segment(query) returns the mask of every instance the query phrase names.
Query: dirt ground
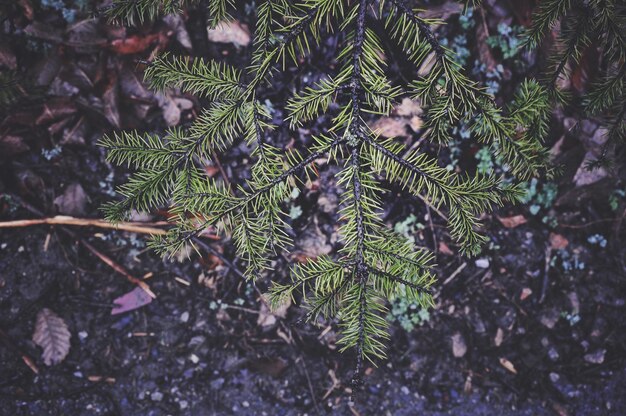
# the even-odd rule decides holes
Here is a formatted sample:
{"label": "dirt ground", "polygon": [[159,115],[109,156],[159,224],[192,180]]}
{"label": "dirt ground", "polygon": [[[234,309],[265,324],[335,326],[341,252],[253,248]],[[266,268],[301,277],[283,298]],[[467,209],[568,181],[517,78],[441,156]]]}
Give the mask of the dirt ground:
{"label": "dirt ground", "polygon": [[[387,360],[367,367],[364,390],[351,403],[349,385],[355,356],[337,352],[335,322],[300,323],[303,312],[295,305],[274,317],[260,298],[271,279],[286,280],[288,262],[335,249],[337,191],[323,181],[335,171],[321,166],[319,181],[292,201],[303,211],[292,223],[297,244],[294,256],[277,259],[275,271],[254,283],[242,279],[229,239],[205,240],[209,247],[172,261],[161,259],[146,247],[147,235],[94,227],[41,225],[0,229],[0,415],[353,415],[626,415],[626,277],[622,199],[611,200],[623,183],[618,174],[608,174],[586,185],[578,170],[599,128],[595,120],[584,120],[581,128],[571,129],[572,114],[556,112],[548,144],[557,147],[555,161],[565,168],[554,183],[556,195],[548,204],[538,201],[539,216],[528,206],[506,207],[483,219],[491,242],[476,260],[459,256],[437,215],[408,231],[412,237],[437,248],[437,306],[423,323],[408,331],[393,320]],[[125,31],[79,11],[70,23],[62,10],[50,10],[34,0],[6,7],[0,44],[0,67],[24,75],[30,98],[0,113],[0,221],[31,219],[61,214],[84,218],[101,218],[100,205],[114,198],[113,187],[122,183],[129,171],[109,165],[96,142],[102,135],[118,129],[161,131],[174,121],[184,126],[198,113],[201,101],[176,91],[159,95],[149,91],[140,83],[142,67],[138,60],[164,50],[207,57],[222,57],[235,64],[246,61],[246,49],[207,41],[202,9]],[[312,84],[332,63],[338,40],[332,36],[315,51],[308,64],[280,72],[265,94],[269,101],[280,104],[293,88],[302,88],[302,75]],[[69,355],[57,365],[45,365],[40,349],[32,340],[37,314],[46,307],[65,320],[71,335]],[[111,315],[114,300],[137,287],[94,253],[101,253],[148,285],[157,297],[148,304],[129,312]],[[386,197],[385,221],[392,226],[414,215],[421,221],[429,212],[419,201],[394,189]],[[237,183],[247,170],[246,146],[241,144],[219,158],[221,164],[207,167]],[[276,145],[306,146],[310,129],[289,132],[278,129]],[[489,28],[500,20],[520,21],[517,8],[504,5],[488,12]],[[474,164],[475,147],[463,144],[461,164]],[[149,225],[166,219],[165,211],[135,218]],[[452,15],[447,33],[452,38],[457,17]],[[252,17],[241,12],[237,20],[249,25]]]}

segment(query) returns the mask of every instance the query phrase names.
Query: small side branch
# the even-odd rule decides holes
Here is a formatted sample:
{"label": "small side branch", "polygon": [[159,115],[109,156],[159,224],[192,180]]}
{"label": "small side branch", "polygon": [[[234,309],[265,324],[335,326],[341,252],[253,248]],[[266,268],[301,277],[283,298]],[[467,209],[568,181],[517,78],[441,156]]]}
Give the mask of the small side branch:
{"label": "small side branch", "polygon": [[330,150],[344,141],[343,139],[337,138],[325,149],[314,152],[300,162],[284,172],[280,175],[272,180],[265,186],[256,190],[231,207],[216,215],[202,223],[199,227],[194,230],[187,233],[182,238],[182,242],[187,242],[196,237],[207,227],[215,224],[225,217],[246,206],[259,196],[268,192],[274,187],[300,171],[315,160],[323,155]]}
{"label": "small side branch", "polygon": [[416,284],[405,279],[387,272],[378,269],[368,265],[368,269],[372,274],[381,276],[397,283],[403,284],[408,287],[417,291],[424,294],[430,294],[433,292],[429,288],[422,286]]}
{"label": "small side branch", "polygon": [[413,23],[417,25],[419,30],[431,47],[437,56],[437,59],[441,61],[445,55],[445,51],[432,30],[426,22],[420,17],[408,6],[401,0],[391,0],[391,3],[410,19]]}

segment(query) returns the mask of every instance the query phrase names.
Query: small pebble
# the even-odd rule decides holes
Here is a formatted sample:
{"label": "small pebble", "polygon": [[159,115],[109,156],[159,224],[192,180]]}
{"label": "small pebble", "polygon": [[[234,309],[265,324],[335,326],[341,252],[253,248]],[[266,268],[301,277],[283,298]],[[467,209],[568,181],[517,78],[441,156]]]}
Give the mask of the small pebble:
{"label": "small pebble", "polygon": [[160,392],[157,391],[151,394],[151,399],[154,401],[160,402],[163,398],[163,394]]}
{"label": "small pebble", "polygon": [[192,363],[197,364],[199,361],[199,357],[196,355],[192,353],[193,354],[190,354],[189,358]]}
{"label": "small pebble", "polygon": [[403,386],[401,388],[401,392],[406,395],[408,395],[410,392],[408,388],[409,387]]}
{"label": "small pebble", "polygon": [[82,341],[83,341],[88,337],[88,333],[85,331],[80,331],[78,334],[79,339]]}
{"label": "small pebble", "polygon": [[604,362],[606,351],[605,349],[601,349],[596,351],[595,352],[584,355],[584,360],[589,363],[594,364],[601,364]]}
{"label": "small pebble", "polygon": [[180,319],[183,323],[185,323],[189,321],[189,316],[190,318],[189,312],[186,311],[182,313]]}
{"label": "small pebble", "polygon": [[559,353],[558,352],[555,347],[551,347],[548,352],[548,354],[549,358],[553,361],[557,361],[560,357]]}
{"label": "small pebble", "polygon": [[476,267],[480,268],[485,269],[489,268],[490,264],[489,259],[485,258],[480,258],[482,259],[477,259],[475,262]]}
{"label": "small pebble", "polygon": [[181,410],[183,410],[187,408],[188,406],[188,402],[186,400],[182,400],[179,402],[179,406]]}
{"label": "small pebble", "polygon": [[242,404],[242,405],[244,408],[248,408],[250,405],[251,404],[247,401],[243,401]]}

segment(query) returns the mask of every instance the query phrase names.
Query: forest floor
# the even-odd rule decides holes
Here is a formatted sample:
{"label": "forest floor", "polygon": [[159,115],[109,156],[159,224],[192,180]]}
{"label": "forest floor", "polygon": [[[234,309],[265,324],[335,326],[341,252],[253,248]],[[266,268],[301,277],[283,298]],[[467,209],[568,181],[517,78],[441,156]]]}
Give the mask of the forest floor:
{"label": "forest floor", "polygon": [[[286,279],[288,263],[336,250],[337,192],[324,181],[336,171],[320,164],[320,176],[290,201],[296,248],[291,256],[277,259],[275,271],[254,284],[240,278],[239,263],[227,238],[206,240],[199,253],[182,253],[178,259],[162,260],[146,247],[147,234],[80,225],[33,225],[0,229],[0,415],[298,415],[305,414],[372,415],[626,415],[626,276],[623,220],[626,207],[621,179],[610,172],[593,175],[578,169],[592,150],[600,128],[594,120],[577,121],[561,109],[555,114],[549,142],[564,172],[553,181],[541,180],[530,186],[532,198],[527,206],[506,207],[483,219],[491,242],[477,259],[461,257],[445,231],[444,221],[418,201],[394,190],[386,196],[385,221],[417,242],[437,248],[437,306],[427,314],[408,305],[394,304],[387,360],[366,367],[364,391],[351,404],[349,383],[354,365],[353,353],[338,353],[334,322],[299,323],[303,313],[295,304],[271,315],[261,297],[270,279]],[[0,122],[0,222],[65,215],[74,218],[102,218],[99,206],[115,197],[114,186],[123,183],[129,171],[109,165],[96,142],[104,134],[120,129],[161,131],[169,125],[185,125],[200,112],[201,101],[175,91],[156,95],[141,84],[142,64],[137,61],[166,50],[243,64],[249,55],[245,47],[207,40],[204,11],[198,9],[179,18],[168,17],[135,29],[122,29],[73,11],[70,0],[55,9],[32,0],[22,0],[7,8],[0,40],[0,69],[23,74],[31,97],[3,113]],[[462,45],[457,36],[464,35],[470,44],[503,22],[512,27],[524,23],[525,10],[514,2],[499,2],[486,13],[474,12],[476,23],[460,30],[458,10],[452,3],[435,2],[437,12],[450,23],[440,34]],[[279,72],[265,95],[275,106],[278,120],[285,95],[314,81],[331,67],[338,40],[331,35],[304,65]],[[69,354],[59,364],[47,366],[32,338],[37,316],[45,307],[63,319],[71,334]],[[241,143],[207,168],[207,174],[226,177],[235,185],[245,177],[247,147]],[[499,81],[503,98],[511,81],[533,72],[533,57],[522,57],[527,67],[521,74],[512,62],[479,47],[467,49],[474,60],[504,62]],[[324,120],[292,133],[278,129],[276,145],[299,146]],[[475,165],[477,148],[460,141],[459,165]],[[136,310],[112,314],[115,300],[129,292]],[[135,216],[143,227],[159,227],[167,212]],[[409,120],[394,117],[392,128],[402,127],[408,141],[416,139]],[[120,269],[149,286],[157,298],[150,300]],[[245,42],[246,25],[235,27],[241,41]],[[406,62],[397,61],[389,66],[405,71]],[[252,18],[242,12],[237,21],[249,24]]]}

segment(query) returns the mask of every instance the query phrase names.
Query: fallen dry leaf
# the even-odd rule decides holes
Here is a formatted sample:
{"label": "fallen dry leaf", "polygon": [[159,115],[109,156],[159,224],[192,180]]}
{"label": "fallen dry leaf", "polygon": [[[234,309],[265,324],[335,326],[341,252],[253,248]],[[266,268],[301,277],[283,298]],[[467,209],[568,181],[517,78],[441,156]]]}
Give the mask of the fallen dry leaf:
{"label": "fallen dry leaf", "polygon": [[135,287],[133,290],[115,299],[113,302],[115,305],[111,311],[111,315],[115,315],[123,313],[129,311],[137,309],[148,304],[152,302],[152,297],[143,289],[139,287]]}
{"label": "fallen dry leaf", "polygon": [[2,152],[2,155],[10,157],[22,153],[26,152],[31,149],[22,137],[18,136],[7,135],[0,137],[0,152]]}
{"label": "fallen dry leaf", "polygon": [[449,255],[450,256],[454,255],[454,252],[451,250],[447,244],[443,242],[439,242],[438,247],[439,252],[445,255]]}
{"label": "fallen dry leaf", "polygon": [[484,17],[481,13],[481,17],[476,26],[476,42],[479,54],[480,59],[480,63],[484,64],[488,71],[492,71],[498,65],[493,55],[490,47],[487,42],[489,35],[487,31],[487,27],[484,21]]}
{"label": "fallen dry leaf", "polygon": [[500,364],[506,369],[512,373],[517,375],[517,371],[512,362],[511,362],[507,359],[503,357],[502,356],[499,360]]}
{"label": "fallen dry leaf", "polygon": [[70,349],[70,341],[71,335],[64,320],[57,315],[50,309],[44,308],[39,312],[37,316],[34,334],[32,339],[37,345],[43,348],[43,352],[42,357],[45,364],[49,366],[57,364],[63,361],[68,354]]}
{"label": "fallen dry leaf", "polygon": [[54,203],[60,213],[68,215],[80,216],[85,214],[85,208],[87,201],[87,196],[82,186],[78,183],[73,183],[68,186],[62,195],[55,198]]}
{"label": "fallen dry leaf", "polygon": [[407,131],[406,129],[407,125],[407,121],[405,118],[389,117],[382,117],[371,125],[372,130],[377,134],[383,137],[389,138],[396,137],[407,137]]}
{"label": "fallen dry leaf", "polygon": [[459,358],[463,357],[467,351],[467,346],[465,340],[463,336],[460,332],[456,332],[451,338],[452,342],[452,348],[454,357]]}
{"label": "fallen dry leaf", "polygon": [[218,23],[215,28],[207,28],[208,38],[209,41],[219,43],[231,43],[240,47],[244,47],[250,44],[251,38],[248,28],[234,19],[233,21],[226,21]]}
{"label": "fallen dry leaf", "polygon": [[494,344],[497,348],[498,347],[502,344],[504,336],[504,331],[500,328],[498,327],[495,338],[494,339]]}
{"label": "fallen dry leaf", "polygon": [[28,0],[18,0],[18,3],[21,7],[23,9],[24,15],[30,22],[34,19],[34,10],[32,5],[30,1]]}
{"label": "fallen dry leaf", "polygon": [[594,162],[597,158],[592,151],[588,151],[585,155],[573,179],[576,186],[579,187],[592,184],[601,180],[608,176],[608,171],[604,167],[600,167],[593,169],[589,169],[588,166],[591,162]]}
{"label": "fallen dry leaf", "polygon": [[257,325],[264,327],[268,327],[272,326],[277,322],[277,318],[285,318],[288,310],[291,305],[291,300],[287,298],[287,301],[276,308],[272,310],[267,306],[267,302],[265,301],[261,303],[261,307],[259,311],[259,315],[257,321]]}
{"label": "fallen dry leaf", "polygon": [[558,250],[566,248],[568,246],[569,242],[565,237],[559,234],[555,233],[550,233],[549,238],[551,248],[555,250]]}
{"label": "fallen dry leaf", "polygon": [[190,36],[187,30],[186,31],[185,23],[181,15],[171,14],[164,17],[163,20],[174,33],[178,42],[186,49],[190,51],[192,50],[192,44]]}
{"label": "fallen dry leaf", "polygon": [[520,296],[520,300],[524,300],[530,296],[533,292],[532,289],[526,287],[522,289]]}
{"label": "fallen dry leaf", "polygon": [[4,44],[0,44],[0,66],[4,66],[11,70],[17,69],[17,60],[15,55],[8,45]]}
{"label": "fallen dry leaf", "polygon": [[62,97],[58,97],[49,100],[43,105],[42,112],[35,121],[35,125],[44,125],[70,116],[76,113],[77,109],[74,103],[68,98]]}
{"label": "fallen dry leaf", "polygon": [[411,137],[407,128],[408,126],[413,132],[417,132],[422,128],[423,122],[421,115],[423,111],[420,103],[416,100],[412,100],[408,98],[404,98],[401,103],[393,108],[389,116],[385,116],[378,119],[371,125],[371,129],[381,136],[389,138],[396,137]]}
{"label": "fallen dry leaf", "polygon": [[144,51],[150,47],[155,41],[159,40],[160,34],[156,33],[157,34],[150,34],[146,36],[135,35],[122,39],[115,39],[110,43],[109,48],[114,52],[121,55],[125,55],[136,54]]}
{"label": "fallen dry leaf", "polygon": [[165,93],[159,93],[155,94],[155,98],[157,99],[159,106],[162,110],[164,120],[168,126],[176,126],[180,121],[182,112],[193,108],[193,102],[185,98],[178,97],[174,97],[167,92]]}
{"label": "fallen dry leaf", "polygon": [[516,216],[506,217],[497,217],[498,219],[504,227],[509,228],[514,228],[527,222],[527,219],[522,215],[514,215]]}

